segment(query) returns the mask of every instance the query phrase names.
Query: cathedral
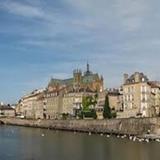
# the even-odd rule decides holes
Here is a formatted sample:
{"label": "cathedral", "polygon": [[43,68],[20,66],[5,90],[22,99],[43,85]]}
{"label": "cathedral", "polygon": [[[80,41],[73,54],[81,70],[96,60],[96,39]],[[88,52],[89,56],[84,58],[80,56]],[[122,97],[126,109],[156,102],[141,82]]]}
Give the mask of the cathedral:
{"label": "cathedral", "polygon": [[81,70],[77,69],[73,71],[73,77],[68,79],[56,79],[52,78],[49,83],[47,88],[49,92],[55,91],[66,90],[66,92],[74,91],[75,92],[83,92],[81,91],[88,92],[99,92],[103,91],[104,88],[103,83],[103,76],[99,76],[99,74],[98,73],[94,73],[90,71],[90,67],[88,63],[87,64],[87,68],[85,72],[83,74]]}

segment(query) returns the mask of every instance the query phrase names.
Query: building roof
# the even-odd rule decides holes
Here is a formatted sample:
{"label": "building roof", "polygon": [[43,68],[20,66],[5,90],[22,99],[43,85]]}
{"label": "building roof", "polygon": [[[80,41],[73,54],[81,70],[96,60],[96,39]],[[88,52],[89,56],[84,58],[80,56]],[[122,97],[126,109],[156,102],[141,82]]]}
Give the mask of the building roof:
{"label": "building roof", "polygon": [[118,92],[109,92],[108,95],[111,96],[120,96],[123,95]]}
{"label": "building roof", "polygon": [[94,74],[92,73],[88,74],[85,74],[82,78],[82,82],[86,84],[87,83],[91,83],[97,80],[99,77],[97,73]]}
{"label": "building roof", "polygon": [[[48,86],[57,85],[57,84],[62,85],[67,85],[65,86],[72,85],[73,85],[73,78],[65,79],[54,79],[52,78],[49,83]],[[96,72],[95,74],[91,73],[92,74],[86,74],[83,76],[82,77],[82,81],[81,82],[86,84],[87,83],[91,83],[95,81],[99,78],[98,74]]]}
{"label": "building roof", "polygon": [[149,81],[148,83],[151,87],[152,88],[159,88],[160,90],[160,87],[157,82],[153,81]]}
{"label": "building roof", "polygon": [[0,110],[15,110],[13,108],[8,105],[0,105]]}
{"label": "building roof", "polygon": [[[143,74],[145,73],[136,72],[135,73],[131,75],[131,76],[127,78],[125,84],[129,84],[142,82],[148,82],[149,80],[147,76],[145,75]],[[136,77],[138,77],[139,81],[138,82],[136,81]]]}
{"label": "building roof", "polygon": [[[87,71],[83,73],[85,74],[81,75],[81,82],[82,84],[86,84],[94,82],[100,79],[99,75],[97,74],[99,73],[92,73],[89,69],[89,64],[87,64]],[[63,85],[68,86],[73,85],[74,81],[74,77],[72,78],[65,79],[61,79],[51,78],[51,79],[48,85],[48,86]],[[82,74],[81,70],[75,70],[74,73],[76,72]],[[100,78],[103,79],[103,77]]]}
{"label": "building roof", "polygon": [[63,79],[58,79],[52,78],[49,83],[48,85],[50,86],[51,85],[58,85],[56,84],[63,85],[69,85],[73,84],[73,78],[65,79],[61,80]]}
{"label": "building roof", "polygon": [[120,90],[116,88],[111,88],[107,90],[107,94],[110,96],[118,96],[122,95],[120,92]]}

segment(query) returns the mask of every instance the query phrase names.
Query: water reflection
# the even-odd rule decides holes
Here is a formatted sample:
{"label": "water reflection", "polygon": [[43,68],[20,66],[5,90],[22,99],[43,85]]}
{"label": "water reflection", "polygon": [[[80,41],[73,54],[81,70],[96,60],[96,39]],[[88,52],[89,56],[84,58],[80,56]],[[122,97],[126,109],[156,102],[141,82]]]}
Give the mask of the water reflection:
{"label": "water reflection", "polygon": [[133,142],[126,139],[121,139],[110,137],[109,139],[105,136],[94,135],[88,136],[87,134],[77,133],[76,134],[69,132],[51,131],[49,130],[19,127],[7,126],[0,126],[0,160],[73,160],[107,160],[160,160],[160,154],[159,150],[160,144],[156,142],[146,143]]}

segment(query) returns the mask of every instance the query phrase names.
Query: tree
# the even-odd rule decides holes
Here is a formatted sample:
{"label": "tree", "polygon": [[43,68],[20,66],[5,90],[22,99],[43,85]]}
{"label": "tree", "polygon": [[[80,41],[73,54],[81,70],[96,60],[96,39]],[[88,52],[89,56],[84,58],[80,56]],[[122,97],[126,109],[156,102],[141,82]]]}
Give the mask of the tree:
{"label": "tree", "polygon": [[83,97],[82,100],[83,111],[86,112],[90,111],[89,110],[90,102],[91,100],[90,99],[92,98],[88,97]]}
{"label": "tree", "polygon": [[96,95],[94,96],[84,96],[82,99],[82,105],[83,107],[81,113],[79,117],[83,117],[81,116],[86,117],[88,118],[91,117],[95,119],[96,119],[96,115],[95,106],[97,103],[97,96]]}
{"label": "tree", "polygon": [[104,118],[108,118],[108,119],[112,118],[112,115],[111,110],[109,104],[109,100],[108,95],[106,95],[105,100],[104,108],[103,112],[103,116]]}

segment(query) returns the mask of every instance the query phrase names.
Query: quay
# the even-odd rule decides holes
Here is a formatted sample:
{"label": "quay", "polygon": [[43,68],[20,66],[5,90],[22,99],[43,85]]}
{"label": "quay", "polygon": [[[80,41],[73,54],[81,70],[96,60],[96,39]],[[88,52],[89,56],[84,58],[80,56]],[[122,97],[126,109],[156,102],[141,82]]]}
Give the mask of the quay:
{"label": "quay", "polygon": [[29,127],[40,128],[49,129],[60,130],[78,132],[82,132],[102,134],[124,135],[130,136],[145,137],[147,136],[152,138],[153,139],[160,136],[160,117],[155,117],[157,118],[131,118],[121,119],[101,120],[39,120],[29,120],[25,119],[9,118],[0,118],[0,120],[1,124],[8,125],[22,126]]}

